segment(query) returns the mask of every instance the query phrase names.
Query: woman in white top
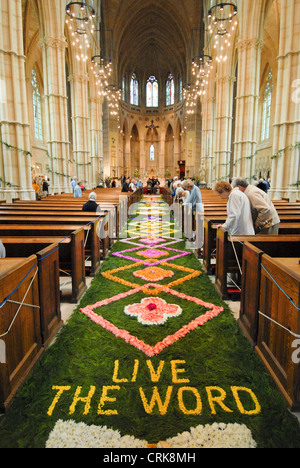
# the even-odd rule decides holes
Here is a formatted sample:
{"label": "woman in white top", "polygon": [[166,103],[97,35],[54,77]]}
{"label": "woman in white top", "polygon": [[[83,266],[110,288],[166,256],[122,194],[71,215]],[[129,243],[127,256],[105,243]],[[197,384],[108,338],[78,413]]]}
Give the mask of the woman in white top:
{"label": "woman in white top", "polygon": [[247,196],[237,188],[232,189],[232,187],[227,181],[219,181],[213,190],[221,197],[219,198],[228,200],[227,205],[227,217],[226,222],[222,225],[218,226],[229,232],[230,235],[255,235],[252,218],[250,202]]}

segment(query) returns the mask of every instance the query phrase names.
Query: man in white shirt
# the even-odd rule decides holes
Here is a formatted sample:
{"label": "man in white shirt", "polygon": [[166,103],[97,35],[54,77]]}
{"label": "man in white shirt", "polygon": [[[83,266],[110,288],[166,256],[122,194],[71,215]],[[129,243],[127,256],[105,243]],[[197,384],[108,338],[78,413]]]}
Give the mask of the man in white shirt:
{"label": "man in white shirt", "polygon": [[224,224],[218,226],[229,232],[230,235],[254,235],[255,233],[252,220],[250,203],[248,197],[241,191],[237,188],[232,189],[232,186],[227,181],[219,181],[213,190],[221,197],[219,198],[228,200],[227,207],[227,218]]}
{"label": "man in white shirt", "polygon": [[267,193],[263,191],[257,187],[253,185],[249,185],[246,179],[240,177],[233,180],[233,186],[236,187],[241,191],[248,197],[250,201],[253,221],[256,234],[278,234],[279,228],[280,219],[274,205],[270,199]]}

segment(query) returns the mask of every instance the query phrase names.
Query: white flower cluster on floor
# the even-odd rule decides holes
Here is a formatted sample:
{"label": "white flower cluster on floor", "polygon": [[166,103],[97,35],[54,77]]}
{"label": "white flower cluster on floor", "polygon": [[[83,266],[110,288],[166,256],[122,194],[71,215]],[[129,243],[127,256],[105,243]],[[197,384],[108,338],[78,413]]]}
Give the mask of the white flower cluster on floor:
{"label": "white flower cluster on floor", "polygon": [[[247,426],[235,423],[231,424],[217,423],[202,425],[190,429],[190,432],[186,431],[166,441],[169,447],[174,448],[252,448],[256,448],[256,442],[253,440],[251,432],[247,427]],[[162,447],[159,442],[157,446],[158,448]]]}
{"label": "white flower cluster on floor", "polygon": [[122,437],[118,431],[110,429],[105,426],[99,426],[93,425],[89,426],[83,423],[77,423],[71,420],[67,421],[58,420],[55,425],[50,435],[46,444],[46,448],[147,448],[147,443],[148,442],[136,439],[132,436],[127,435]]}
{"label": "white flower cluster on floor", "polygon": [[[121,436],[119,431],[107,428],[106,426],[87,425],[83,423],[77,423],[71,420],[67,421],[58,420],[53,429],[46,444],[46,448],[147,448],[147,441],[137,439],[130,435]],[[200,425],[174,437],[166,440],[168,447],[173,448],[256,448],[256,442],[253,440],[251,432],[246,426],[237,423],[231,424],[215,423],[211,425],[208,424],[204,426]],[[158,443],[156,448],[166,448],[167,445]]]}

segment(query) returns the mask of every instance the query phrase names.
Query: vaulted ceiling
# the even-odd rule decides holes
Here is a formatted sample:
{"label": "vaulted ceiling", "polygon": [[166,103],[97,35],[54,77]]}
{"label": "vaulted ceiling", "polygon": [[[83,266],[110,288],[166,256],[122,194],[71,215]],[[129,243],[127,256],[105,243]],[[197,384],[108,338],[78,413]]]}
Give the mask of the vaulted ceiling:
{"label": "vaulted ceiling", "polygon": [[170,71],[175,77],[179,72],[184,81],[188,78],[187,69],[190,65],[192,56],[199,53],[202,21],[202,0],[102,0],[102,6],[103,20],[102,27],[105,31],[105,41],[103,45],[106,55],[111,55],[117,66],[117,81],[127,72],[129,76],[134,72],[141,78],[147,78],[152,74],[163,79]]}

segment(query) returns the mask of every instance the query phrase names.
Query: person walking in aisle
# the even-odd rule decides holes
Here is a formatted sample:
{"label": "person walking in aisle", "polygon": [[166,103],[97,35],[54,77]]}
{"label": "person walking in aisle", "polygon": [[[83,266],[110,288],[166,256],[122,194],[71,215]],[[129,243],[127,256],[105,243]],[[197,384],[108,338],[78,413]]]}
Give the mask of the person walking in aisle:
{"label": "person walking in aisle", "polygon": [[74,197],[82,197],[82,191],[80,186],[80,182],[78,183],[77,183],[74,189]]}

